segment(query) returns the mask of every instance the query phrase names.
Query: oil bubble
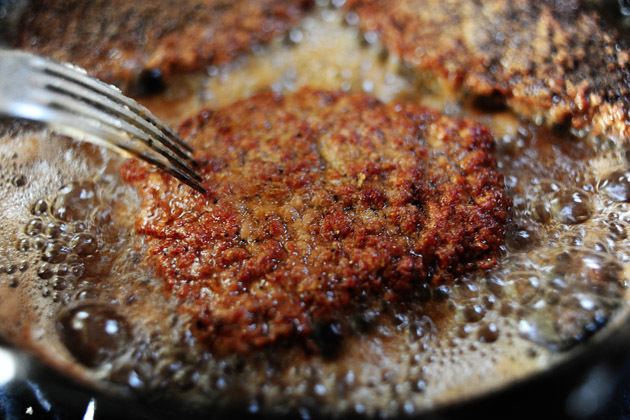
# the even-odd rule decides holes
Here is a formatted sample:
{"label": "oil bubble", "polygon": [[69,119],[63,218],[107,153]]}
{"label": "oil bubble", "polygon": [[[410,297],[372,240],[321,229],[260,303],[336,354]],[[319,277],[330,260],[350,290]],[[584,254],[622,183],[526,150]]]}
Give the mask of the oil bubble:
{"label": "oil bubble", "polygon": [[16,246],[16,249],[21,252],[27,252],[30,248],[30,243],[28,239],[27,239],[24,238],[19,240]]}
{"label": "oil bubble", "polygon": [[46,245],[46,241],[42,238],[36,238],[33,243],[35,249],[40,250],[40,251],[44,249]]}
{"label": "oil bubble", "polygon": [[532,213],[534,219],[541,223],[546,224],[550,222],[552,217],[551,208],[549,202],[544,201],[542,202],[537,202],[533,204]]}
{"label": "oil bubble", "polygon": [[80,256],[85,256],[90,255],[96,252],[98,245],[96,237],[88,233],[79,233],[74,235],[70,241],[70,247],[74,253]]}
{"label": "oil bubble", "polygon": [[527,251],[533,248],[537,244],[538,240],[537,234],[533,231],[527,228],[517,227],[518,228],[511,229],[507,232],[505,240],[506,244],[511,251],[518,252]]}
{"label": "oil bubble", "polygon": [[46,280],[46,279],[50,279],[53,275],[54,274],[52,269],[50,265],[48,264],[43,264],[38,267],[37,274],[39,278]]}
{"label": "oil bubble", "polygon": [[111,307],[97,304],[84,304],[61,314],[56,325],[62,341],[70,353],[81,363],[89,367],[98,367],[107,361],[111,361],[125,348],[130,336],[129,329],[126,320]]}
{"label": "oil bubble", "polygon": [[50,239],[55,239],[59,238],[62,232],[62,227],[60,224],[53,222],[48,222],[44,228],[43,232],[44,236],[45,236]]}
{"label": "oil bubble", "polygon": [[517,297],[521,304],[526,304],[532,302],[539,293],[541,282],[536,273],[522,272],[518,272],[510,275],[509,277],[513,282]]}
{"label": "oil bubble", "polygon": [[76,278],[78,279],[82,277],[85,271],[85,267],[83,263],[76,263],[72,265],[71,264],[70,271],[71,275]]}
{"label": "oil bubble", "polygon": [[575,191],[563,192],[557,194],[551,201],[551,207],[554,217],[561,223],[569,225],[583,223],[591,217],[592,211],[590,200],[587,194],[576,189]]}
{"label": "oil bubble", "polygon": [[17,187],[21,187],[25,186],[27,182],[27,178],[23,175],[17,175],[13,177],[12,180],[13,185]]}
{"label": "oil bubble", "polygon": [[67,284],[63,277],[56,277],[51,283],[52,288],[57,291],[61,291],[66,289],[67,288]]}
{"label": "oil bubble", "polygon": [[95,208],[97,199],[94,184],[91,182],[73,182],[61,188],[53,203],[53,215],[59,219],[65,221],[85,220]]}
{"label": "oil bubble", "polygon": [[464,307],[464,315],[466,322],[472,323],[480,321],[485,316],[486,312],[485,308],[482,305],[476,304]]}
{"label": "oil bubble", "polygon": [[69,253],[70,249],[60,242],[56,241],[48,241],[43,251],[42,260],[47,262],[54,263],[59,263],[64,261]]}
{"label": "oil bubble", "polygon": [[478,336],[480,341],[486,343],[491,343],[496,341],[499,337],[499,329],[495,323],[491,322],[481,326],[478,331]]}
{"label": "oil bubble", "polygon": [[56,272],[57,276],[62,277],[63,277],[67,276],[70,271],[70,269],[68,265],[66,264],[59,264],[56,269]]}
{"label": "oil bubble", "polygon": [[43,223],[41,219],[36,218],[31,220],[27,223],[27,224],[25,228],[25,233],[30,236],[35,236],[41,233],[43,228]]}
{"label": "oil bubble", "polygon": [[38,199],[32,206],[31,209],[31,213],[34,215],[38,216],[42,215],[46,213],[48,209],[48,205],[46,201],[42,199]]}
{"label": "oil bubble", "polygon": [[619,202],[630,202],[630,170],[619,170],[611,173],[605,178],[600,188],[605,194],[613,200]]}
{"label": "oil bubble", "polygon": [[622,240],[627,238],[627,234],[625,228],[622,224],[614,222],[613,222],[609,224],[609,231],[613,240],[618,241]]}

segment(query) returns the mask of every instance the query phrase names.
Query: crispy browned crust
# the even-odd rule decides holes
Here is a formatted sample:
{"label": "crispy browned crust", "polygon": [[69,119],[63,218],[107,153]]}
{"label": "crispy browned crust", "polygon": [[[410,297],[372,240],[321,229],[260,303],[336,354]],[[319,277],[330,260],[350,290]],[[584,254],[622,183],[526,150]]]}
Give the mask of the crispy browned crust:
{"label": "crispy browned crust", "polygon": [[82,66],[101,79],[128,88],[134,84],[143,70],[159,70],[166,76],[176,72],[186,72],[200,70],[209,65],[226,63],[258,44],[265,43],[297,23],[311,4],[311,0],[163,0],[141,1],[115,0],[55,0],[49,1],[33,0],[24,13],[18,31],[16,46]]}
{"label": "crispy browned crust", "polygon": [[148,239],[150,261],[197,322],[197,326],[211,347],[221,353],[261,347],[291,336],[310,337],[317,323],[329,321],[353,306],[361,296],[392,300],[425,282],[441,283],[464,271],[492,267],[503,236],[508,204],[493,155],[493,140],[485,128],[471,121],[450,118],[409,103],[385,104],[363,94],[351,95],[304,90],[283,98],[264,93],[215,112],[207,111],[182,125],[182,134],[201,152],[204,182],[210,193],[205,198],[160,172],[149,172],[140,163],[129,163],[123,171],[125,179],[140,188],[142,207],[136,229]]}
{"label": "crispy browned crust", "polygon": [[348,0],[346,8],[358,14],[362,29],[380,33],[383,44],[422,74],[438,78],[447,86],[477,95],[501,94],[506,97],[508,105],[521,115],[553,125],[568,122],[576,129],[592,129],[593,133],[630,138],[630,51],[620,45],[615,33],[602,28],[595,14],[582,11],[578,1],[492,0],[488,1],[416,0],[391,1],[383,0]]}

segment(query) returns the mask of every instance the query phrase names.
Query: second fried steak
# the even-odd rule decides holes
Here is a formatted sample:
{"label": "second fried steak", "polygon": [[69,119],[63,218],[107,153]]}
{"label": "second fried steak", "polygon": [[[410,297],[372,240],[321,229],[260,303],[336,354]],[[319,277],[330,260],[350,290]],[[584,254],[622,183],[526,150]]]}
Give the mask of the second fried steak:
{"label": "second fried steak", "polygon": [[503,0],[467,1],[459,0],[349,0],[345,6],[359,16],[362,30],[378,32],[385,46],[411,66],[420,77],[440,81],[437,91],[448,92],[453,90],[480,96],[498,94],[505,97],[508,106],[522,116],[552,125],[566,123],[577,129],[588,129],[594,134],[625,138],[630,137],[630,51],[617,33],[601,26],[598,15],[585,9],[586,1],[574,0],[561,1]]}
{"label": "second fried steak", "polygon": [[126,89],[132,89],[144,70],[158,71],[165,76],[180,72],[202,71],[206,66],[225,64],[259,44],[265,43],[296,25],[313,3],[309,0],[156,0],[149,1],[103,0],[80,1],[76,0],[30,1],[19,25],[15,46],[82,66],[97,77]]}
{"label": "second fried steak", "polygon": [[291,337],[311,338],[316,326],[346,313],[357,301],[376,297],[393,301],[424,282],[442,283],[465,271],[492,266],[502,240],[508,205],[501,176],[496,170],[491,136],[485,128],[471,121],[446,117],[410,103],[384,104],[369,96],[304,90],[286,97],[262,94],[214,112],[208,110],[181,126],[182,135],[200,151],[207,196],[201,196],[167,176],[132,161],[122,170],[125,179],[140,188],[142,205],[136,229],[147,237],[150,262],[181,302],[184,311],[191,314],[202,337],[217,352],[245,351]]}

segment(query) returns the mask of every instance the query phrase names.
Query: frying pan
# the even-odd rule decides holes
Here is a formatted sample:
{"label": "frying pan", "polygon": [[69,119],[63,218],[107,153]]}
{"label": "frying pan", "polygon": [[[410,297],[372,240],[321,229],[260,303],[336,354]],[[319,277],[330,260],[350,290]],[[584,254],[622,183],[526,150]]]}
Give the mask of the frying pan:
{"label": "frying pan", "polygon": [[[626,308],[605,328],[584,344],[571,351],[562,362],[545,371],[510,384],[485,395],[436,408],[415,417],[439,420],[471,418],[495,418],[527,419],[537,416],[558,419],[587,419],[628,418],[630,407],[626,391],[629,385],[630,365],[628,354],[630,347],[630,332],[627,326],[630,319],[630,313]],[[96,418],[139,419],[175,419],[184,417],[194,419],[208,418],[208,412],[192,411],[168,401],[147,401],[122,399],[98,392],[80,385],[44,365],[35,358],[14,349],[13,356],[20,367],[21,373],[10,383],[0,389],[0,408],[5,416],[22,414],[32,406],[41,418],[80,418],[95,407]],[[213,418],[259,418],[240,410],[232,412],[213,413]]]}
{"label": "frying pan", "polygon": [[[554,418],[593,418],[603,414],[599,411],[604,403],[613,393],[618,382],[630,372],[630,362],[627,356],[630,345],[630,308],[625,305],[606,326],[585,342],[567,352],[561,362],[551,365],[547,370],[511,383],[470,400],[460,401],[422,413],[422,417],[440,419],[501,415],[507,418],[529,418],[534,415],[547,415]],[[29,406],[38,408],[37,412],[48,418],[75,418],[95,408],[96,418],[175,418],[185,416],[192,418],[207,418],[207,412],[190,411],[169,401],[152,401],[148,404],[142,401],[123,399],[99,392],[79,384],[61,375],[40,362],[36,358],[12,348],[9,353],[19,367],[16,379],[1,389],[0,401],[0,413],[17,416],[25,413]],[[11,35],[13,20],[19,13],[25,2],[17,0],[0,0],[0,43]],[[618,1],[597,2],[599,9],[604,17],[619,28],[622,33],[627,34],[627,27],[621,26]],[[218,416],[229,418],[236,413],[226,412]],[[239,417],[247,414],[237,410]],[[4,343],[5,348],[10,349],[9,343]]]}

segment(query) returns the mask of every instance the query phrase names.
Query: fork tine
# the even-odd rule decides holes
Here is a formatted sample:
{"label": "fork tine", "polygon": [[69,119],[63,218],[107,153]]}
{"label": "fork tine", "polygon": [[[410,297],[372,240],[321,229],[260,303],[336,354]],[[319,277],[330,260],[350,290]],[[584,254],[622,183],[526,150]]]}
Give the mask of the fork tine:
{"label": "fork tine", "polygon": [[160,169],[165,171],[169,173],[192,188],[203,194],[206,194],[206,190],[205,190],[198,180],[191,178],[191,175],[186,173],[181,172],[175,168],[167,166],[148,155],[141,152],[132,151],[136,154],[136,156],[147,162],[152,164]]}
{"label": "fork tine", "polygon": [[169,128],[165,126],[158,120],[154,118],[148,110],[122,94],[119,89],[91,77],[82,68],[64,64],[60,64],[43,58],[37,67],[43,72],[51,74],[82,86],[106,97],[116,103],[121,103],[128,107],[130,110],[140,116],[153,125],[167,137],[172,142],[192,152],[192,148],[184,142]]}
{"label": "fork tine", "polygon": [[195,173],[190,174],[179,171],[178,169],[161,162],[143,152],[121,145],[117,145],[122,149],[134,155],[134,156],[143,160],[170,174],[184,183],[202,194],[206,194],[206,189],[202,186],[198,179],[194,178]]}
{"label": "fork tine", "polygon": [[114,102],[107,97],[95,93],[91,90],[64,79],[46,74],[42,76],[42,81],[49,89],[87,103],[100,109],[106,112],[146,133],[149,137],[156,139],[170,150],[181,158],[193,164],[194,160],[191,152],[178,146],[165,137],[163,133],[154,125],[141,118],[132,112],[124,105]]}
{"label": "fork tine", "polygon": [[46,58],[15,50],[0,50],[0,69],[5,77],[0,78],[0,89],[4,92],[0,99],[0,114],[46,123],[53,131],[106,147],[126,156],[137,157],[167,172],[199,192],[205,193],[200,177],[196,172],[191,148],[147,110],[121,94],[118,89],[89,77],[85,71],[71,66],[58,64]]}
{"label": "fork tine", "polygon": [[126,108],[127,112],[126,116],[130,118],[135,118],[136,122],[143,121],[145,128],[151,129],[162,142],[174,150],[181,151],[181,147],[188,152],[192,153],[190,146],[184,142],[169,128],[165,126],[152,116],[150,112],[132,100],[121,94],[119,89],[114,86],[109,85],[88,76],[84,70],[68,65],[64,65],[53,62],[49,62],[46,60],[39,70],[48,75],[54,77],[56,81],[64,80],[72,84],[77,87],[81,87],[86,92],[92,92],[93,97],[98,97],[100,101],[109,100],[110,105],[119,110]]}
{"label": "fork tine", "polygon": [[152,140],[151,136],[136,127],[118,119],[116,117],[96,108],[85,106],[85,102],[68,95],[52,91],[48,91],[41,98],[58,109],[66,110],[78,115],[90,118],[114,130],[125,133],[138,139],[145,145],[165,158],[174,165],[194,179],[200,182],[201,178],[193,170],[179,160],[178,157],[170,153],[169,150],[161,147]]}
{"label": "fork tine", "polygon": [[136,147],[131,143],[120,143],[120,130],[96,121],[91,116],[78,115],[72,111],[52,108],[41,102],[42,110],[38,116],[38,121],[46,123],[55,132],[102,146],[129,157],[136,157],[146,161],[167,172],[195,190],[205,194],[206,191],[198,180],[193,175],[192,170],[183,171],[170,164],[170,160],[162,155],[151,156]]}

